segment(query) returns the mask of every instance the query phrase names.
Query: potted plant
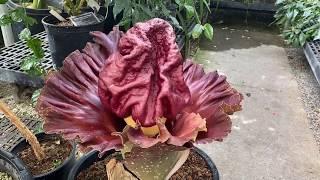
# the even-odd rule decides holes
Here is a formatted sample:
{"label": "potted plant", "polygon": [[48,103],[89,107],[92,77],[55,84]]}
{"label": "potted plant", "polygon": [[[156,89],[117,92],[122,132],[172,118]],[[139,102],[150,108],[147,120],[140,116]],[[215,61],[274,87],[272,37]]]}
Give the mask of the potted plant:
{"label": "potted plant", "polygon": [[32,177],[26,167],[23,163],[18,157],[11,153],[0,149],[0,179],[13,179],[30,180],[33,178]]}
{"label": "potted plant", "polygon": [[3,102],[0,102],[0,110],[16,127],[19,131],[25,138],[20,142],[13,148],[12,152],[22,160],[23,164],[21,162],[20,166],[22,167],[24,163],[27,168],[32,174],[33,179],[47,179],[45,180],[62,179],[65,175],[72,166],[75,160],[75,144],[64,140],[60,136],[46,135],[43,133],[38,134],[35,136],[21,121]]}
{"label": "potted plant", "polygon": [[[68,176],[68,180],[72,180],[76,179],[79,180],[83,180],[94,179],[95,176],[98,179],[106,179],[107,175],[105,165],[115,151],[109,151],[101,157],[99,157],[99,151],[93,151],[88,153],[79,159],[71,170]],[[198,148],[193,147],[191,153],[182,167],[178,169],[178,171],[174,173],[171,179],[182,179],[181,174],[190,174],[193,172],[196,174],[198,179],[208,179],[219,180],[219,174],[218,170],[213,162],[208,155]]]}
{"label": "potted plant", "polygon": [[[19,30],[18,34],[20,40],[24,41],[31,52],[30,55],[27,56],[23,58],[20,65],[21,69],[25,71],[28,75],[33,76],[43,76],[47,73],[46,72],[41,66],[41,61],[43,60],[44,56],[44,51],[42,47],[42,43],[41,39],[32,36],[32,29],[33,25],[38,22],[32,17],[28,15],[26,7],[26,3],[25,6],[20,6],[10,11],[6,14],[1,17],[0,18],[0,24],[1,26],[5,26],[11,24],[20,23],[24,24],[20,27],[26,27],[20,32]],[[3,0],[5,1],[0,2],[0,4],[3,4],[7,2],[7,0]]]}
{"label": "potted plant", "polygon": [[[8,0],[7,5],[10,10],[11,11],[15,12],[15,14],[21,15],[24,13],[29,17],[33,18],[34,22],[29,28],[32,34],[32,35],[44,31],[44,28],[41,22],[42,18],[51,14],[49,12],[48,6],[52,6],[55,7],[60,6],[55,1],[49,0],[35,0],[31,1],[27,0]],[[15,22],[11,24],[11,25],[15,41],[19,41],[19,33],[27,26],[22,22]]]}
{"label": "potted plant", "polygon": [[[74,25],[68,17],[78,16],[88,11],[86,8],[88,4],[86,0],[64,0],[64,7],[67,12],[61,15],[66,19],[66,21],[62,21],[51,15],[43,18],[42,22],[44,26],[47,33],[49,45],[54,65],[58,68],[62,66],[62,63],[66,56],[75,50],[83,48],[88,41],[92,41],[92,38],[89,34],[89,32],[94,31],[101,31],[106,32],[110,31],[112,27],[115,23],[111,15],[106,20],[105,15],[100,14],[107,13],[113,13],[105,10],[107,9],[102,9],[101,13],[94,11],[94,13],[98,21],[87,21],[87,23],[77,26]],[[100,8],[101,7],[93,0],[89,2],[95,2],[96,7]]]}
{"label": "potted plant", "polygon": [[[202,67],[189,60],[184,61],[175,40],[175,34],[171,25],[165,20],[156,18],[142,23],[138,23],[123,34],[117,27],[107,35],[101,32],[92,32],[95,43],[88,43],[82,52],[78,50],[70,54],[65,60],[63,67],[58,71],[49,75],[39,97],[36,109],[44,120],[44,129],[46,133],[59,133],[69,140],[76,139],[81,150],[85,152],[92,150],[99,151],[99,158],[107,154],[102,171],[110,179],[168,179],[181,169],[188,160],[190,165],[202,160],[204,164],[210,164],[210,161],[204,161],[201,155],[197,156],[197,151],[192,148],[194,143],[207,143],[215,140],[220,141],[231,131],[231,120],[228,115],[240,110],[243,96],[229,85],[225,77],[215,72],[205,73]],[[182,180],[197,175],[195,167],[188,171],[181,171]],[[206,177],[213,177],[212,173]]]}
{"label": "potted plant", "polygon": [[306,42],[312,41],[320,39],[320,20],[319,22],[320,10],[319,1],[313,1],[295,0],[297,1],[289,0],[279,0],[276,2],[277,10],[275,16],[275,23],[280,27],[283,37],[286,41],[286,43],[297,47],[303,47]]}

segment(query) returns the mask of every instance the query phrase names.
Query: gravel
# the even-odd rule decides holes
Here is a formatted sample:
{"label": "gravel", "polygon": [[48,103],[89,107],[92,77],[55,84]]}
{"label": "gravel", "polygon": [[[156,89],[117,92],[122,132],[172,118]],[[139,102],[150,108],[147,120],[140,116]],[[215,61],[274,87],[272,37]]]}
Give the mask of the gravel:
{"label": "gravel", "polygon": [[286,48],[287,54],[292,71],[298,83],[298,87],[301,94],[301,99],[304,105],[308,120],[309,120],[310,128],[313,132],[313,134],[318,145],[320,152],[320,86],[317,81],[314,75],[302,50],[297,48]]}
{"label": "gravel", "polygon": [[[34,88],[19,86],[16,85],[3,82],[0,81],[0,100],[5,102],[13,112],[17,114],[20,118],[30,119],[39,120],[40,118],[34,108],[32,104],[31,97],[35,89]],[[5,116],[1,113],[0,113],[0,119],[1,121],[4,117]]]}

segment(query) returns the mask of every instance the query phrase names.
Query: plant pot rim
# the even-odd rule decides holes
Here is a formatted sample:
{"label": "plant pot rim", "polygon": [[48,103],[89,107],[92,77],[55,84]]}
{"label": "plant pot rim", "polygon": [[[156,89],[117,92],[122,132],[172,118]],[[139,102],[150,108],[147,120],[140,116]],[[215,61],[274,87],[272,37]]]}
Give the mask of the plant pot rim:
{"label": "plant pot rim", "polygon": [[[24,180],[31,180],[32,178],[32,176],[23,162],[23,161],[14,154],[10,152],[6,151],[2,149],[0,149],[0,159],[2,159],[12,166],[19,174],[21,179]],[[10,175],[10,173],[6,172],[7,173]]]}
{"label": "plant pot rim", "polygon": [[[13,8],[22,7],[20,3],[15,0],[8,0],[7,5],[11,8]],[[32,11],[43,12],[41,13],[47,14],[49,13],[49,9],[48,8],[44,9],[37,9],[25,7],[26,10],[28,11]]]}
{"label": "plant pot rim", "polygon": [[[70,153],[66,159],[56,168],[53,169],[48,172],[41,174],[32,176],[35,178],[33,179],[35,179],[44,177],[54,173],[54,172],[58,171],[65,166],[68,162],[72,160],[76,150],[76,146],[75,142],[70,142],[69,140],[69,142],[72,147],[72,149]],[[35,134],[38,139],[42,139],[43,138],[46,136],[53,136],[58,134],[47,134],[43,132],[41,132],[36,134]],[[24,138],[18,142],[13,148],[11,152],[12,152],[15,154],[17,153],[13,151],[17,148],[21,143],[27,143],[25,138]]]}
{"label": "plant pot rim", "polygon": [[[103,19],[99,22],[92,24],[85,25],[81,26],[59,26],[47,21],[53,21],[58,22],[58,21],[53,15],[49,15],[43,18],[41,22],[46,27],[60,29],[66,29],[75,30],[79,31],[79,29],[85,29],[89,27],[98,25],[103,24],[106,20],[106,18],[99,14],[97,14],[98,18],[99,18]],[[67,17],[67,13],[63,13],[61,14],[63,17]]]}
{"label": "plant pot rim", "polygon": [[[70,180],[72,180],[77,177],[77,176],[81,171],[78,170],[82,167],[80,166],[86,162],[84,161],[86,161],[93,156],[98,156],[99,152],[97,151],[91,151],[81,157],[74,165],[70,171],[67,179]],[[206,163],[212,173],[212,179],[215,180],[219,180],[219,173],[217,168],[210,157],[202,150],[195,146],[192,149],[202,157]],[[104,158],[105,158],[115,152],[115,150],[110,150],[109,152],[108,150],[104,156]]]}

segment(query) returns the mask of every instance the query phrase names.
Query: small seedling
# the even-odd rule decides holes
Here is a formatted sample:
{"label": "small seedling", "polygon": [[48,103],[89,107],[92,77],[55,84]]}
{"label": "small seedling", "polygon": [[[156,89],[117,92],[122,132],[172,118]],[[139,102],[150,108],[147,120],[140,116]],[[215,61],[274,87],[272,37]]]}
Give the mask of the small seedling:
{"label": "small seedling", "polygon": [[54,168],[56,168],[61,165],[62,161],[60,160],[55,159],[54,161],[53,159],[53,163],[52,161]]}

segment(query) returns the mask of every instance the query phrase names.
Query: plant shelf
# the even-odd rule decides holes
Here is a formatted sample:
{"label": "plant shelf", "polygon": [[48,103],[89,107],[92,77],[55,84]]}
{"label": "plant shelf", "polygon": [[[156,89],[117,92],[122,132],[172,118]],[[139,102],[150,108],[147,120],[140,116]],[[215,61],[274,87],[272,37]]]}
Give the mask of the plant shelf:
{"label": "plant shelf", "polygon": [[304,52],[316,78],[319,84],[320,84],[320,40],[316,40],[316,41],[306,43],[304,46]]}
{"label": "plant shelf", "polygon": [[[1,122],[0,123],[0,148],[5,149],[3,150],[11,151],[14,146],[22,139],[22,137],[14,125],[6,118],[2,118]],[[27,119],[23,119],[22,121],[29,129],[34,131],[35,130],[40,126],[40,121],[33,120]]]}
{"label": "plant shelf", "polygon": [[[20,65],[23,59],[28,56],[32,54],[26,45],[25,41],[19,41],[10,46],[6,47],[0,49],[0,81],[11,83],[16,83],[16,84],[29,86],[38,87],[43,85],[43,80],[38,77],[31,77],[21,70]],[[42,40],[42,46],[46,55],[42,61],[42,67],[46,70],[53,68],[49,47],[45,32],[41,32],[41,33],[34,35]]]}

